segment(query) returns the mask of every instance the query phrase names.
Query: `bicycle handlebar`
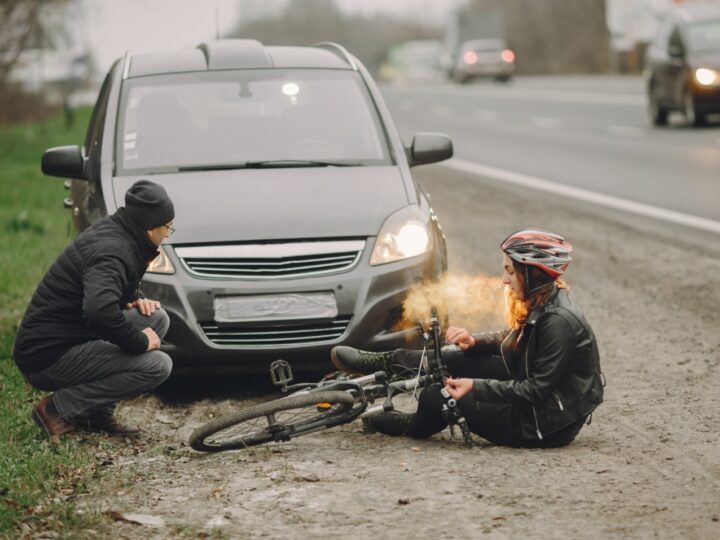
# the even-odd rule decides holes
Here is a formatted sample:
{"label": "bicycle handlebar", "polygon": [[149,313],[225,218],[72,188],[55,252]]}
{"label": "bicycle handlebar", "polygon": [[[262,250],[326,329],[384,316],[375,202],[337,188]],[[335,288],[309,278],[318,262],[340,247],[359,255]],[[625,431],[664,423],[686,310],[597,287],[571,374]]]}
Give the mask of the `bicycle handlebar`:
{"label": "bicycle handlebar", "polygon": [[[431,374],[435,373],[441,384],[444,385],[446,380],[449,376],[449,372],[442,361],[440,342],[440,333],[437,309],[433,306],[431,309],[431,331],[433,342],[434,356],[433,361],[428,360],[428,370]],[[463,415],[456,401],[449,393],[444,386],[441,390],[441,395],[445,401],[443,409],[447,414],[452,434],[452,425],[459,425],[466,447],[471,448],[473,445],[472,437],[466,420]]]}

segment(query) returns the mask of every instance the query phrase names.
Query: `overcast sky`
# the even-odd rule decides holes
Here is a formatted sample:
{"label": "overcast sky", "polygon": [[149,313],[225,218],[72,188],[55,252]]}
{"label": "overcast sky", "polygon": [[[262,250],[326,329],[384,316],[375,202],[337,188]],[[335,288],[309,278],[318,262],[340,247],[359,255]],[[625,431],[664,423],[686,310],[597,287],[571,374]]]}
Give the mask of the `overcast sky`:
{"label": "overcast sky", "polygon": [[[137,53],[194,46],[205,40],[214,39],[216,32],[216,11],[221,36],[237,26],[241,16],[251,18],[275,12],[281,9],[286,0],[129,0],[111,2],[106,0],[80,0],[72,30],[78,49],[90,49],[95,55],[99,71],[104,74],[114,60],[126,52]],[[343,9],[370,14],[378,11],[443,24],[452,10],[465,0],[335,0]],[[656,17],[652,12],[671,4],[673,0],[607,0],[609,24],[614,31],[633,34],[653,32]]]}
{"label": "overcast sky", "polygon": [[[216,38],[216,10],[218,14],[219,29],[221,37],[236,26],[241,16],[254,17],[282,9],[285,0],[151,0],[126,0],[115,2],[100,0],[80,0],[80,9],[73,30],[78,48],[91,50],[95,54],[99,71],[105,73],[115,59],[124,55],[125,51],[137,53],[194,46],[203,41]],[[450,10],[462,0],[336,0],[343,9],[368,13],[382,11],[401,16],[421,17],[429,21],[444,20]]]}

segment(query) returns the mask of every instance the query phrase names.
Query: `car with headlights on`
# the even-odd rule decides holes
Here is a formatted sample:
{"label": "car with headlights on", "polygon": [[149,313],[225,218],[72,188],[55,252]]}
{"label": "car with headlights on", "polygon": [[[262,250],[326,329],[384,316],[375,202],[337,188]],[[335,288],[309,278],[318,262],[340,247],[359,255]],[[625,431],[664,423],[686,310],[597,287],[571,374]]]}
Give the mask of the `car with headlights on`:
{"label": "car with headlights on", "polygon": [[720,7],[717,3],[695,2],[681,5],[672,11],[647,50],[646,72],[649,117],[652,123],[657,126],[667,125],[669,113],[676,110],[683,112],[689,124],[696,126],[704,125],[709,114],[720,113]]}
{"label": "car with headlights on", "polygon": [[150,265],[140,287],[146,296],[160,301],[172,320],[163,347],[173,358],[176,372],[266,372],[271,361],[280,358],[291,360],[298,371],[330,368],[328,351],[338,343],[378,350],[403,346],[415,331],[397,329],[407,289],[422,281],[437,278],[447,267],[445,238],[426,192],[410,172],[412,166],[444,160],[453,154],[451,139],[441,134],[417,133],[409,145],[403,144],[374,81],[359,60],[338,44],[324,43],[311,47],[272,47],[253,40],[217,40],[186,50],[125,56],[112,66],[100,91],[83,145],[47,149],[41,166],[46,174],[68,178],[69,196],[65,201],[80,231],[121,206],[125,192],[137,179],[150,179],[163,185],[175,204],[174,234],[161,245],[161,253]]}

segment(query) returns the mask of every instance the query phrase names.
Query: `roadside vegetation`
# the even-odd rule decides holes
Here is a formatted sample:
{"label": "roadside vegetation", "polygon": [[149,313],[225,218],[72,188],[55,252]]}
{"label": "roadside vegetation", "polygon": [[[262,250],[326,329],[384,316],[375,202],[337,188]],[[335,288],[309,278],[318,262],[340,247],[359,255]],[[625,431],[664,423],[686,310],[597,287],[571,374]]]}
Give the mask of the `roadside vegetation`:
{"label": "roadside vegetation", "polygon": [[66,127],[62,114],[39,123],[0,127],[0,434],[0,536],[10,538],[33,535],[41,530],[54,530],[61,536],[82,536],[70,531],[84,529],[93,516],[75,514],[72,499],[96,473],[94,449],[76,440],[68,439],[57,445],[51,445],[30,418],[31,405],[44,394],[32,389],[24,380],[12,361],[12,351],[16,329],[36,284],[72,235],[69,212],[61,206],[66,195],[62,180],[45,177],[40,170],[41,153],[46,147],[82,142],[89,117],[90,109],[76,111],[76,120],[71,128]]}

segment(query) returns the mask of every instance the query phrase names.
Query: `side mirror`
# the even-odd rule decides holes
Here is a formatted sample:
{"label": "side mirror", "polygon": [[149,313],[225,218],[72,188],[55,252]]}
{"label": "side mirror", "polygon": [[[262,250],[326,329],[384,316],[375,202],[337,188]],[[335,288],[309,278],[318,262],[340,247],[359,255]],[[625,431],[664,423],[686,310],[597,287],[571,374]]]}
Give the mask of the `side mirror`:
{"label": "side mirror", "polygon": [[42,172],[46,175],[76,179],[85,179],[85,160],[79,146],[73,145],[69,146],[56,147],[48,149],[43,153],[41,165]]}
{"label": "side mirror", "polygon": [[435,133],[417,133],[413,137],[410,147],[406,149],[408,156],[408,162],[411,167],[418,165],[439,162],[449,158],[453,156],[453,147],[451,139],[447,135]]}

